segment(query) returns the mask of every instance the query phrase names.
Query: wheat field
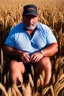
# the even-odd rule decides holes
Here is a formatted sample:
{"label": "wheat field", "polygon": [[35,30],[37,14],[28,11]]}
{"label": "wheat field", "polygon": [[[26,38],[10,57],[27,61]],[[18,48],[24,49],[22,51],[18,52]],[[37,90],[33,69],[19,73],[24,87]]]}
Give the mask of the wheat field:
{"label": "wheat field", "polygon": [[[12,1],[6,0],[0,0],[0,96],[64,96],[64,1],[62,0],[53,0],[55,1],[51,0],[44,0],[46,1],[41,0],[37,1],[39,0],[13,0],[15,1],[11,0]],[[11,28],[22,21],[22,16],[23,6],[27,4],[35,4],[38,8],[39,20],[40,22],[49,26],[56,37],[59,46],[58,47],[58,51],[55,55],[51,57],[52,67],[52,75],[50,85],[43,89],[44,79],[45,75],[43,71],[39,76],[35,76],[34,70],[32,65],[32,75],[28,74],[26,74],[28,75],[23,77],[25,78],[26,77],[27,79],[26,81],[26,79],[24,80],[24,84],[19,87],[15,85],[9,86],[9,72],[5,72],[4,74],[4,67],[5,63],[7,63],[9,58],[8,57],[4,57],[3,53],[3,49],[2,48],[5,40],[8,35],[9,32]],[[5,69],[6,71],[6,68]]]}

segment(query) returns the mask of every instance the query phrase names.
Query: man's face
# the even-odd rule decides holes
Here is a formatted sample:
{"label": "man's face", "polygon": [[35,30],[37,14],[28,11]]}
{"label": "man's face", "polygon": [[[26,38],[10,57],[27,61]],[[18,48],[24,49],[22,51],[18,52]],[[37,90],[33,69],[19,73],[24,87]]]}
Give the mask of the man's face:
{"label": "man's face", "polygon": [[28,16],[23,16],[23,21],[24,25],[27,30],[34,30],[36,28],[38,20],[38,16],[30,15],[26,15]]}

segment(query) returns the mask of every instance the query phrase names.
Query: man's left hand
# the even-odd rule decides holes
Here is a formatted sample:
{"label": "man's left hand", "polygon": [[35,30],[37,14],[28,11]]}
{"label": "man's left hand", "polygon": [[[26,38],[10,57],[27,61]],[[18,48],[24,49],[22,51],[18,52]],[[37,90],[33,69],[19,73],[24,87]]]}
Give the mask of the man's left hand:
{"label": "man's left hand", "polygon": [[31,54],[30,62],[35,63],[37,63],[43,56],[43,54],[39,52],[34,53],[32,56]]}

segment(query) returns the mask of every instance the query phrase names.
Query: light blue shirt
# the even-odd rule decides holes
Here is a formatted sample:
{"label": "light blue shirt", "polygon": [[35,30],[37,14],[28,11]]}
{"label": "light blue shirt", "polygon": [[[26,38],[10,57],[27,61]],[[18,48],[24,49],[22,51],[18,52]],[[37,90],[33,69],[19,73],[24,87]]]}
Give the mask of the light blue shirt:
{"label": "light blue shirt", "polygon": [[6,38],[5,44],[13,48],[28,52],[30,52],[30,54],[34,54],[33,53],[40,50],[53,43],[57,42],[55,37],[53,33],[47,25],[42,24],[38,22],[36,29],[32,37],[27,33],[24,27],[23,22],[19,24],[12,28],[7,39]]}

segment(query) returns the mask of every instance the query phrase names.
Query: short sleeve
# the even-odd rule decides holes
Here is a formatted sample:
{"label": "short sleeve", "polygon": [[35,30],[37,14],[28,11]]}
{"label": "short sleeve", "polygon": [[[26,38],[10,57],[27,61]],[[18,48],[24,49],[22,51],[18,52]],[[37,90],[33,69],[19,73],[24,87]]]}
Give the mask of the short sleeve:
{"label": "short sleeve", "polygon": [[14,48],[15,44],[15,37],[14,30],[12,29],[9,34],[5,42],[5,44],[13,48]]}
{"label": "short sleeve", "polygon": [[53,43],[57,42],[57,41],[53,33],[50,28],[47,27],[46,30],[47,34],[46,39],[47,39],[47,43],[48,45]]}

